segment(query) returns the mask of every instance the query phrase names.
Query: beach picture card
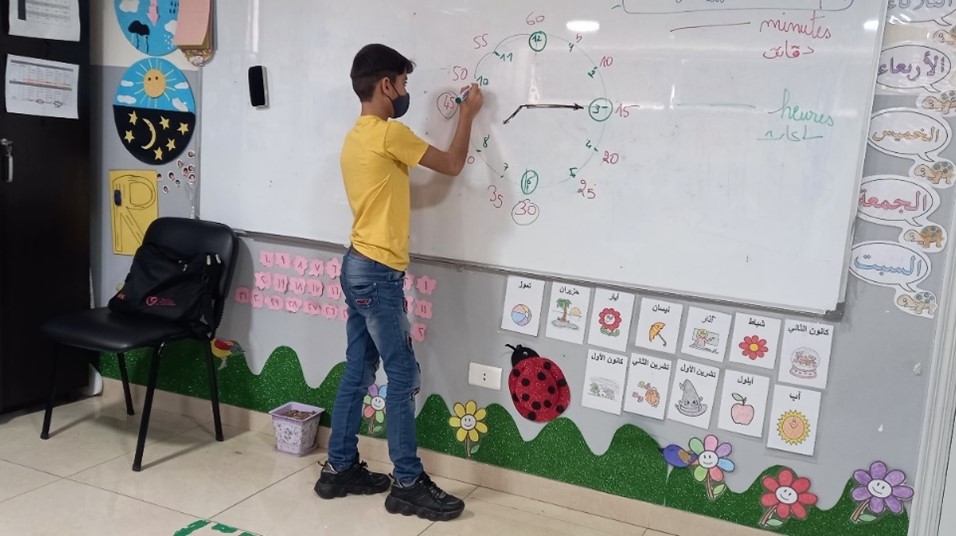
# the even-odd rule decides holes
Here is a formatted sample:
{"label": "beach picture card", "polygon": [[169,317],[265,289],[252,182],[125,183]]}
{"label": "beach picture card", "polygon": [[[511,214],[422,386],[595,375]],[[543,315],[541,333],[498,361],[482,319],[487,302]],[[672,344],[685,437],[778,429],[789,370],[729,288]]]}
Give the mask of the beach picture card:
{"label": "beach picture card", "polygon": [[622,352],[627,348],[634,307],[635,296],[632,294],[612,291],[604,289],[596,289],[588,337],[588,344]]}
{"label": "beach picture card", "polygon": [[832,347],[834,326],[826,324],[789,320],[785,322],[778,378],[779,382],[822,390],[826,388]]}
{"label": "beach picture card", "polygon": [[591,293],[591,288],[561,283],[553,283],[548,308],[548,314],[546,332],[547,337],[572,343],[583,344],[586,330]]}
{"label": "beach picture card", "polygon": [[671,354],[676,354],[678,343],[678,338],[684,306],[650,298],[642,298],[635,338],[635,345],[641,348],[660,351]]}
{"label": "beach picture card", "polygon": [[816,437],[819,426],[819,416],[821,401],[821,392],[777,384],[774,390],[767,447],[775,449],[810,456],[814,454]]}
{"label": "beach picture card", "polygon": [[588,353],[582,402],[583,406],[614,414],[620,416],[624,394],[625,380],[628,364],[628,357],[593,349]]}
{"label": "beach picture card", "polygon": [[742,313],[738,313],[734,319],[734,335],[730,341],[730,362],[773,370],[777,362],[777,350],[780,346],[780,327],[782,323],[779,318],[770,318]]}
{"label": "beach picture card", "polygon": [[539,331],[542,301],[545,293],[545,285],[544,281],[515,276],[509,276],[507,280],[507,286],[502,315],[501,328],[507,330],[537,337]]}
{"label": "beach picture card", "polygon": [[718,368],[698,364],[683,360],[678,360],[671,389],[672,394],[668,406],[667,419],[673,421],[680,422],[704,429],[709,429],[714,407],[720,372]]}
{"label": "beach picture card", "polygon": [[691,306],[688,313],[688,317],[683,337],[682,353],[717,362],[723,362],[731,327],[732,317],[728,314],[711,311]]}
{"label": "beach picture card", "polygon": [[664,419],[667,405],[673,362],[667,359],[658,358],[636,354],[632,354],[627,379],[627,385],[624,398],[624,411],[660,420]]}
{"label": "beach picture card", "polygon": [[718,428],[758,438],[763,437],[763,427],[768,408],[768,401],[770,386],[770,378],[747,372],[725,371],[724,382],[720,402],[718,422]]}

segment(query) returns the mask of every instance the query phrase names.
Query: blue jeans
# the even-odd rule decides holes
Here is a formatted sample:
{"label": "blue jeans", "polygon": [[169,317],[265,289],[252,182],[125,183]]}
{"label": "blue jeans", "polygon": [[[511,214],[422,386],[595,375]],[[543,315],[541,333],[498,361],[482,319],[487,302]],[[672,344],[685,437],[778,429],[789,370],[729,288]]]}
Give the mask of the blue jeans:
{"label": "blue jeans", "polygon": [[413,483],[424,470],[417,453],[415,398],[420,386],[420,369],[413,351],[404,293],[404,273],[357,255],[350,250],[343,259],[341,282],[348,307],[346,365],[332,413],[332,428],[329,446],[329,462],[337,471],[350,467],[357,455],[357,434],[361,421],[364,398],[370,385],[374,382],[381,357],[388,380],[386,407],[386,424],[389,455],[394,467],[393,476],[401,484]]}

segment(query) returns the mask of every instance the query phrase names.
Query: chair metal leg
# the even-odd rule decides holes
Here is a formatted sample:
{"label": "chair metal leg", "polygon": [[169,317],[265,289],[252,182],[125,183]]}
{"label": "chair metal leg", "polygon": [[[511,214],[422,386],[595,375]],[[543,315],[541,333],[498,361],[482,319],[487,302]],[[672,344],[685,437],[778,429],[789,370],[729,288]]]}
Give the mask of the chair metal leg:
{"label": "chair metal leg", "polygon": [[43,423],[40,438],[46,441],[49,437],[49,431],[51,423],[53,407],[56,394],[56,387],[57,371],[60,349],[60,345],[56,344],[54,349],[51,367],[49,395],[44,415]]}
{"label": "chair metal leg", "polygon": [[207,365],[209,380],[210,398],[212,406],[213,412],[216,440],[220,442],[224,441],[224,437],[222,428],[218,392],[218,388],[214,358],[209,343],[204,341],[205,352],[207,359]]}
{"label": "chair metal leg", "polygon": [[124,353],[121,352],[117,354],[120,374],[123,386],[125,401],[126,403],[127,415],[134,415],[134,412],[131,394],[128,374],[125,357]]}
{"label": "chair metal leg", "polygon": [[141,471],[142,467],[142,461],[149,422],[153,397],[157,381],[159,367],[165,343],[151,353],[150,371],[148,380],[147,389],[141,420],[141,424],[132,469],[137,472]]}

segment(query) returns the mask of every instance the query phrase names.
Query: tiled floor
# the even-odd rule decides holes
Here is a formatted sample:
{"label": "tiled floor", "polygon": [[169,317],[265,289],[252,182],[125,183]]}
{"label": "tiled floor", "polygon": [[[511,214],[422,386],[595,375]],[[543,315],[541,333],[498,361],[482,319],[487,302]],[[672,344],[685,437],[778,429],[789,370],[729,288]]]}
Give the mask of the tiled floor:
{"label": "tiled floor", "polygon": [[[275,452],[271,435],[225,427],[226,442],[214,442],[211,423],[154,409],[142,473],[130,471],[140,415],[128,417],[121,403],[113,406],[98,397],[55,408],[50,441],[39,440],[42,412],[0,415],[0,534],[31,536],[60,535],[103,535],[196,536],[229,533],[273,536],[314,534],[437,535],[595,535],[666,536],[658,532],[452,480],[435,478],[443,488],[466,499],[466,510],[460,519],[445,524],[389,514],[383,509],[384,494],[323,501],[312,490],[324,452],[300,458]],[[388,473],[389,466],[370,462],[371,469]]]}

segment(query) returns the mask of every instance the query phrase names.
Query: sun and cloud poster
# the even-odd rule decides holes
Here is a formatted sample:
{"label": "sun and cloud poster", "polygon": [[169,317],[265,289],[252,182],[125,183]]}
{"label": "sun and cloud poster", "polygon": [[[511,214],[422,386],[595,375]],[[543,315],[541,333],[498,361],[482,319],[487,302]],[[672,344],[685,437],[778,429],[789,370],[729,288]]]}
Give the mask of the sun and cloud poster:
{"label": "sun and cloud poster", "polygon": [[132,65],[124,74],[117,89],[113,104],[114,119],[118,134],[124,146],[137,159],[147,164],[158,165],[169,163],[183,152],[191,139],[196,123],[196,106],[191,88],[184,74],[170,62],[157,58],[146,58]]}

